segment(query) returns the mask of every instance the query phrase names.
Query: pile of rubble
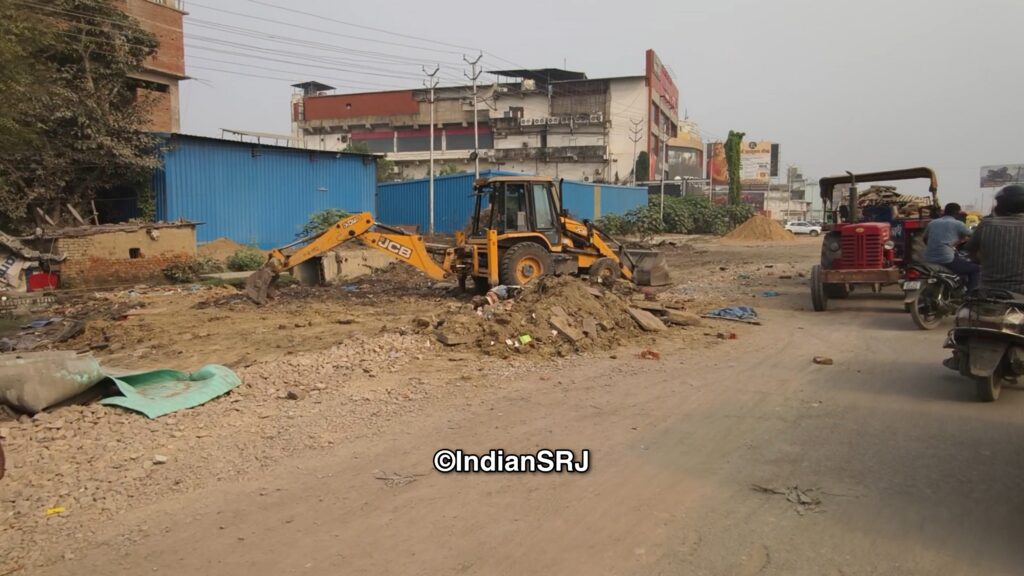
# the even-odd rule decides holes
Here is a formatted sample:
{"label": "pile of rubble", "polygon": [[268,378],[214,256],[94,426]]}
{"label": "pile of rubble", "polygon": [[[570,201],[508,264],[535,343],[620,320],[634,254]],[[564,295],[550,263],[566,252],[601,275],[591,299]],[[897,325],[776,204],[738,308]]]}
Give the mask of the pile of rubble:
{"label": "pile of rubble", "polygon": [[420,317],[415,320],[416,330],[423,333],[431,333],[443,344],[450,346],[474,346],[489,355],[506,356],[525,353],[565,356],[570,354],[617,347],[637,339],[645,332],[665,331],[667,324],[688,325],[700,324],[698,318],[682,311],[682,304],[664,304],[649,300],[627,283],[620,283],[611,289],[570,276],[542,278],[518,291],[514,288],[498,287],[470,304],[462,305],[439,318]]}
{"label": "pile of rubble", "polygon": [[874,185],[858,195],[858,204],[861,210],[871,207],[890,207],[895,210],[898,216],[904,218],[914,218],[922,214],[928,216],[933,202],[931,197],[923,196],[904,195],[897,192],[897,188],[892,186]]}

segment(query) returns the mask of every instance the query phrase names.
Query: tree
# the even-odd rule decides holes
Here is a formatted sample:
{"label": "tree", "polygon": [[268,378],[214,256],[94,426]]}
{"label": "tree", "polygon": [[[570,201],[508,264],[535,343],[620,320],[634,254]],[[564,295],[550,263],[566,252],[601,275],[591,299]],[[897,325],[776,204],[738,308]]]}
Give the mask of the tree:
{"label": "tree", "polygon": [[636,181],[647,181],[650,177],[650,171],[649,156],[646,151],[641,151],[638,155],[635,164],[635,177]]}
{"label": "tree", "polygon": [[440,168],[438,172],[438,176],[444,176],[457,174],[461,172],[461,171],[455,163],[449,162],[445,162]]}
{"label": "tree", "polygon": [[729,204],[735,206],[740,205],[742,201],[741,160],[741,146],[745,133],[730,130],[726,141],[724,145],[729,177]]}
{"label": "tree", "polygon": [[52,0],[44,6],[29,5],[11,0],[0,0],[0,99],[4,104],[0,119],[0,225],[17,229],[31,226],[31,208],[42,208],[56,219],[63,204],[86,206],[98,190],[116,185],[141,181],[159,164],[155,138],[143,131],[152,101],[139,91],[146,83],[131,78],[158,46],[155,38],[107,0]]}
{"label": "tree", "polygon": [[[377,182],[384,182],[393,181],[399,179],[399,175],[395,173],[395,163],[382,155],[375,155]],[[367,143],[363,141],[356,141],[352,140],[344,150],[347,152],[366,154],[372,154]]]}

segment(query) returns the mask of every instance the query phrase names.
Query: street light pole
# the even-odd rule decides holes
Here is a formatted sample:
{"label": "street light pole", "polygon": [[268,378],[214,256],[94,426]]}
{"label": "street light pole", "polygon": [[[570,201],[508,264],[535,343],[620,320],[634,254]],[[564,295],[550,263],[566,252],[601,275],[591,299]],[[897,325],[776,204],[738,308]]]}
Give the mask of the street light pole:
{"label": "street light pole", "polygon": [[424,66],[423,71],[429,78],[423,82],[429,90],[430,123],[429,134],[430,143],[429,148],[429,234],[433,236],[435,229],[435,211],[434,207],[435,193],[434,180],[435,176],[434,165],[434,115],[435,89],[438,84],[436,76],[439,71],[439,65],[436,64],[434,72],[427,72]]}
{"label": "street light pole", "polygon": [[467,78],[472,80],[474,120],[474,150],[475,172],[475,179],[479,179],[480,175],[479,148],[478,111],[477,81],[482,71],[477,71],[477,66],[482,58],[482,51],[475,60],[471,61],[463,54],[463,58],[472,68],[472,75],[466,74]]}

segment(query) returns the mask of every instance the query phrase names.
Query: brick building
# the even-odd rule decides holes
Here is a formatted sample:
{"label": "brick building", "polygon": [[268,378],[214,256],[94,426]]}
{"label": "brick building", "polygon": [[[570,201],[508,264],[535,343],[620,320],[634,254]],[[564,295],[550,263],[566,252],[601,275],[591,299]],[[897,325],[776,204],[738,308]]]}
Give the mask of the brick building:
{"label": "brick building", "polygon": [[51,269],[59,275],[61,288],[97,287],[163,280],[162,269],[170,264],[194,258],[196,254],[195,222],[172,222],[166,223],[115,224],[45,231],[40,238],[21,240],[37,251],[63,255],[63,262],[51,265]]}
{"label": "brick building", "polygon": [[185,72],[183,38],[183,18],[185,14],[182,0],[115,0],[115,4],[158,39],[159,47],[156,52],[146,63],[144,70],[134,75],[139,97],[154,98],[148,131],[174,133],[179,131],[179,82],[187,78]]}

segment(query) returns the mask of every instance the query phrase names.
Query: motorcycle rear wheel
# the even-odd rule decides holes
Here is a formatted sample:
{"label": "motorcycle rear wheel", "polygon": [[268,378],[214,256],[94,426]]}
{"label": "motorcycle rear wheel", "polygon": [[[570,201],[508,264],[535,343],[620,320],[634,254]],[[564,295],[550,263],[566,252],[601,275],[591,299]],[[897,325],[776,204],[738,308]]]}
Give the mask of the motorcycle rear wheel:
{"label": "motorcycle rear wheel", "polygon": [[934,307],[925,294],[925,291],[921,291],[916,296],[910,307],[910,311],[912,319],[917,327],[923,330],[932,330],[940,325],[943,315],[934,310]]}

